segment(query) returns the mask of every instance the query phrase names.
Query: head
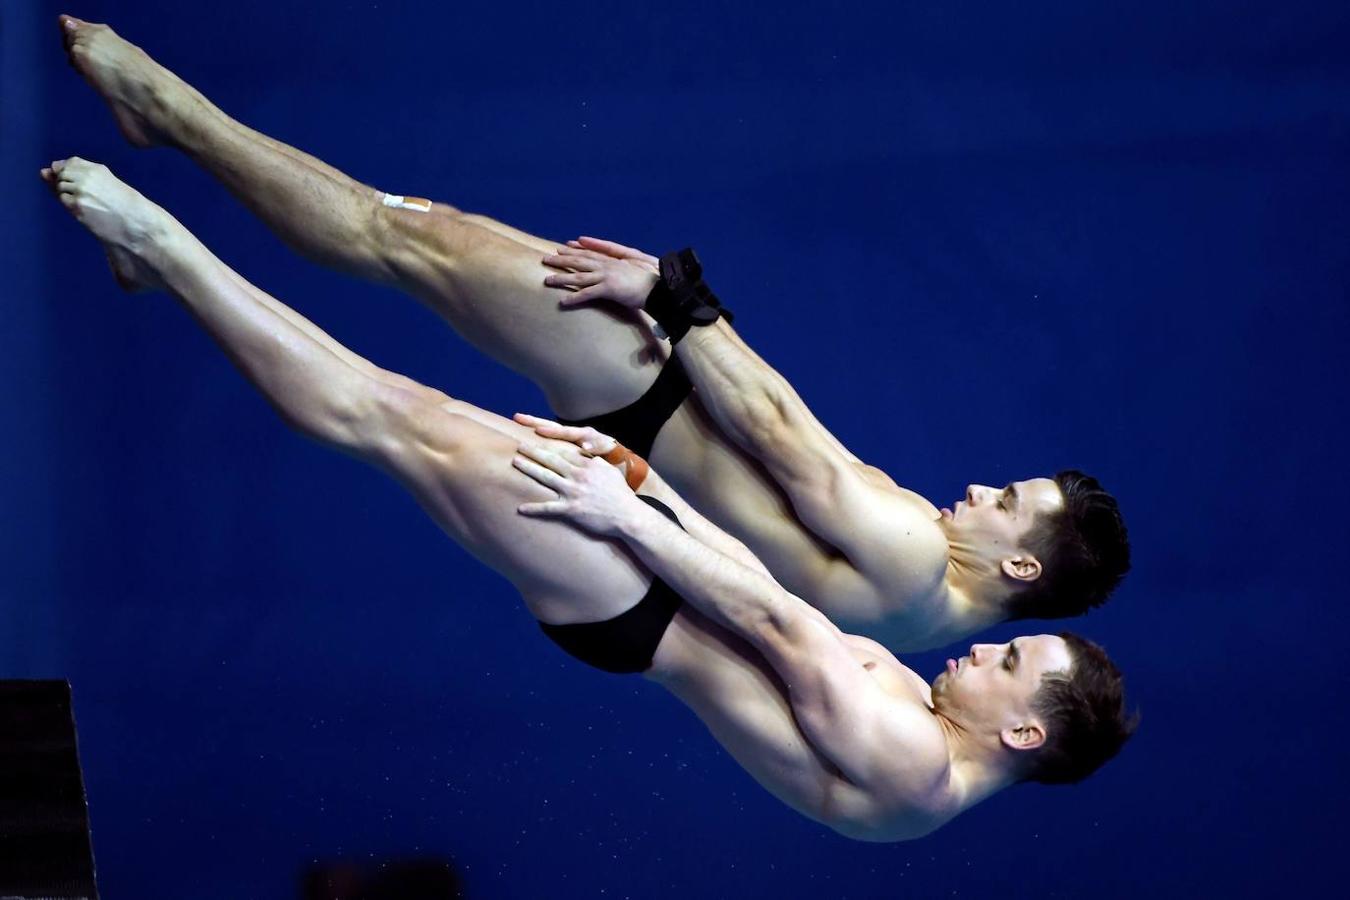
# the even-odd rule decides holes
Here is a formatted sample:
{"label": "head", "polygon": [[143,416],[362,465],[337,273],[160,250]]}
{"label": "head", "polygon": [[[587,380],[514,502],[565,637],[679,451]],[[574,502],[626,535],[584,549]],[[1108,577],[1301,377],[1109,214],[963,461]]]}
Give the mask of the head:
{"label": "head", "polygon": [[1069,617],[1102,604],[1129,569],[1130,557],[1127,532],[1116,501],[1096,480],[1075,470],[1064,470],[1052,478],[1039,478],[1010,483],[1004,489],[974,484],[967,487],[966,497],[942,514],[941,521],[956,566],[997,587],[1009,619]]}
{"label": "head", "polygon": [[1023,636],[1003,644],[976,644],[961,660],[949,660],[945,671],[932,683],[934,709],[954,725],[989,746],[997,748],[997,756],[1016,779],[1050,783],[1078,782],[1114,756],[1136,728],[1137,717],[1125,713],[1122,676],[1101,647],[1067,631],[1058,635]]}

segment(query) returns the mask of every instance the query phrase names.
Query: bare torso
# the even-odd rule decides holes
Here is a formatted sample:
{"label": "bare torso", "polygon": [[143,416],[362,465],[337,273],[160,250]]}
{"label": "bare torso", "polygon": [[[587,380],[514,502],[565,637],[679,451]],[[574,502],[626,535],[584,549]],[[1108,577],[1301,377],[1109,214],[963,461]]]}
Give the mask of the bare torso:
{"label": "bare torso", "polygon": [[[647,676],[672,692],[693,710],[737,762],[766,789],[795,810],[852,838],[879,841],[909,840],[932,831],[959,811],[951,796],[947,739],[932,710],[929,686],[876,641],[852,634],[842,638],[859,665],[876,681],[886,701],[875,733],[856,736],[870,756],[888,761],[889,778],[883,786],[854,784],[814,746],[795,718],[790,693],[758,649],[684,605],[664,633]],[[518,442],[533,434],[517,424],[458,401],[447,399],[422,407],[405,422],[410,435],[393,471],[450,536],[516,584],[534,616],[553,622],[602,620],[629,609],[645,592],[651,576],[618,542],[592,539],[569,525],[521,516],[514,511],[522,501],[547,498],[549,493],[512,469],[509,461]]]}
{"label": "bare torso", "polygon": [[[351,273],[406,289],[443,315],[468,341],[541,385],[560,414],[613,409],[632,401],[654,378],[650,335],[630,317],[595,308],[560,313],[557,294],[544,288],[540,256],[551,244],[437,203],[431,214],[385,207],[376,192],[237,126],[103,28],[96,53],[83,38],[71,60],[106,94],[116,80],[162,86],[161,102],[133,112],[128,91],[117,99],[119,121],[143,142],[192,120],[173,137],[302,253]],[[231,272],[193,239],[179,238],[157,247],[169,271],[155,274],[194,314],[256,386],[302,431],[384,468],[404,485],[448,535],[519,588],[534,616],[553,623],[601,621],[633,607],[651,583],[650,573],[616,542],[593,539],[562,523],[520,516],[518,504],[551,499],[553,493],[511,468],[518,445],[538,438],[515,424],[376,368]],[[856,838],[894,841],[927,833],[954,815],[948,746],[926,685],[885,650],[864,638],[846,637],[849,648],[886,697],[876,733],[856,737],[873,759],[888,759],[886,784],[861,787],[843,776],[798,728],[787,689],[751,647],[687,610],[678,613],[659,646],[651,676],[690,705],[738,761],[768,789],[794,808]],[[830,550],[810,536],[769,481],[704,420],[693,404],[686,404],[661,435],[654,460],[709,513],[746,539],[792,589],[843,621],[864,620],[870,632],[898,644],[940,605],[945,549],[914,554],[885,579],[840,590]],[[135,204],[126,191],[101,194],[109,184],[105,170],[81,186],[81,220],[112,248],[130,252],[130,241],[113,235],[118,204]],[[898,489],[891,499],[902,514],[927,522],[911,497]],[[137,116],[173,106],[177,113],[152,125]]]}
{"label": "bare torso", "polygon": [[931,709],[930,688],[923,680],[877,643],[861,636],[846,636],[852,653],[894,703],[896,729],[877,751],[904,760],[904,773],[885,794],[853,784],[814,747],[796,723],[785,686],[755,649],[685,606],[667,631],[648,677],[666,687],[694,711],[728,752],[769,792],[800,813],[854,839],[874,841],[895,841],[917,838],[934,830],[956,814],[948,779],[949,758],[946,740]]}
{"label": "bare torso", "polygon": [[[81,73],[112,103],[123,131],[137,143],[158,140],[185,150],[300,253],[342,271],[405,290],[431,307],[475,347],[538,384],[557,413],[571,419],[620,408],[636,399],[652,383],[668,350],[636,316],[605,304],[561,310],[563,291],[544,286],[552,270],[541,261],[560,245],[488,218],[434,202],[429,212],[386,206],[381,192],[360,184],[330,166],[233,123],[206,99],[105,28],[65,27],[91,55],[71,56]],[[949,606],[944,585],[945,545],[929,536],[896,545],[897,567],[850,575],[835,549],[820,542],[802,525],[777,487],[702,415],[696,402],[688,402],[664,428],[652,460],[698,508],[750,545],[787,587],[852,631],[862,631],[898,648],[932,646],[950,639]],[[490,541],[492,528],[505,527],[490,515],[491,527],[465,518],[463,531],[470,547],[495,565],[515,562]],[[915,514],[924,501],[897,489],[895,502]],[[933,531],[931,507],[926,521],[919,511],[917,531]],[[133,83],[139,109],[130,106]]]}
{"label": "bare torso", "polygon": [[937,524],[939,512],[926,498],[899,486],[879,470],[866,466],[865,477],[879,488],[878,495],[897,509],[897,537],[894,556],[884,571],[859,572],[838,551],[815,536],[797,517],[789,500],[760,464],[734,446],[703,410],[696,397],[690,397],[660,431],[652,453],[652,464],[702,513],[747,544],[783,586],[822,611],[844,631],[864,634],[896,650],[922,650],[950,643],[974,631],[968,622],[957,620],[951,612],[946,581],[947,543]]}
{"label": "bare torso", "polygon": [[[639,398],[652,383],[671,352],[635,314],[602,305],[560,310],[557,302],[561,292],[543,287],[542,257],[557,245],[498,222],[436,203],[431,216],[400,212],[389,222],[398,248],[390,262],[400,285],[435,309],[477,348],[536,382],[559,417],[578,419],[618,409]],[[899,513],[897,532],[904,533],[885,563],[863,574],[801,523],[787,498],[761,465],[739,449],[712,420],[694,395],[660,428],[650,461],[697,509],[748,545],[784,586],[828,615],[846,631],[864,633],[902,651],[943,645],[974,630],[968,622],[954,622],[946,586],[947,543],[936,523],[937,511],[924,499],[897,486],[879,471],[869,469],[869,479],[892,488],[877,495]]]}

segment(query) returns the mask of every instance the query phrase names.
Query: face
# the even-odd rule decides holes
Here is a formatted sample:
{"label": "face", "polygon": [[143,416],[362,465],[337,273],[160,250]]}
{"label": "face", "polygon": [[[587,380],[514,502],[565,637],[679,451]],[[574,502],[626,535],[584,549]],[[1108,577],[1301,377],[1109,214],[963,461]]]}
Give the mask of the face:
{"label": "face", "polygon": [[973,484],[968,486],[965,498],[948,508],[941,509],[939,522],[953,550],[964,561],[989,569],[1002,569],[1010,577],[1032,580],[1040,575],[1039,562],[1034,566],[1004,565],[1009,560],[1022,560],[1031,556],[1026,548],[1026,540],[1039,516],[1063,510],[1063,495],[1053,478],[1036,478],[1010,483],[1002,488]]}
{"label": "face", "polygon": [[947,660],[946,669],[931,683],[934,708],[949,719],[977,732],[1006,734],[1034,723],[1036,718],[1031,705],[1046,672],[1068,672],[1072,664],[1072,657],[1067,645],[1059,636],[1042,635],[1019,637],[1005,644],[974,644],[966,657]]}

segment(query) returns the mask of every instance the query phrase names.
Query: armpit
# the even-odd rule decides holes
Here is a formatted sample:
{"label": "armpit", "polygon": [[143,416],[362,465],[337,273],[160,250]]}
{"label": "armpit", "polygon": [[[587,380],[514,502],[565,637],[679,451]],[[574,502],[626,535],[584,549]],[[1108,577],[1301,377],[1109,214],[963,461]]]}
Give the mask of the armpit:
{"label": "armpit", "polygon": [[862,476],[870,485],[880,488],[898,488],[897,483],[884,471],[874,466],[859,462],[854,464]]}

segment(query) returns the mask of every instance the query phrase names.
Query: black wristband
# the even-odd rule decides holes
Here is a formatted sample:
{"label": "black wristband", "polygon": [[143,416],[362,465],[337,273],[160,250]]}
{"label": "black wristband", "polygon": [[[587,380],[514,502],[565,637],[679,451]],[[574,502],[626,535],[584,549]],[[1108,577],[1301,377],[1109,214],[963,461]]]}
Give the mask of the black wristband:
{"label": "black wristband", "polygon": [[660,328],[673,344],[679,341],[691,327],[708,325],[724,317],[730,322],[733,318],[732,313],[724,307],[702,279],[702,266],[691,247],[680,251],[663,256],[660,260],[660,279],[648,296],[643,308],[656,320]]}

